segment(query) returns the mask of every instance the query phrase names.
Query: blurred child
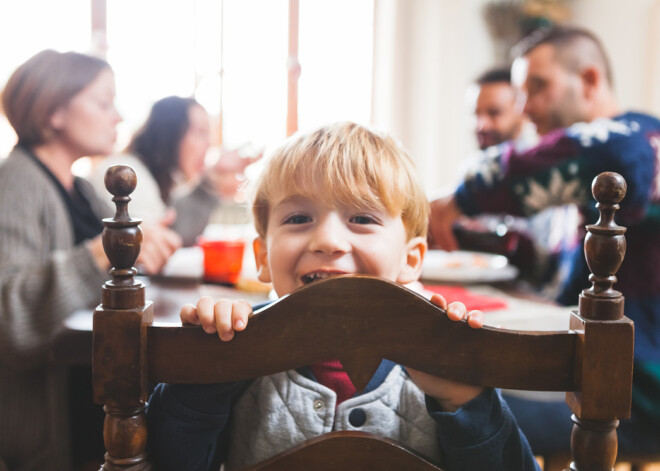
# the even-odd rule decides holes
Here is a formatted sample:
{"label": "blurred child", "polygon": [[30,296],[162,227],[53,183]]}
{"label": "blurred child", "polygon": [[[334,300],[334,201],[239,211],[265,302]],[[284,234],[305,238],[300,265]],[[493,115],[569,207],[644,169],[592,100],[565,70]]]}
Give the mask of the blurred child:
{"label": "blurred child", "polygon": [[[308,439],[335,430],[360,430],[399,441],[448,469],[483,470],[537,469],[531,451],[508,409],[496,391],[453,382],[409,369],[383,360],[366,390],[358,394],[337,359],[245,382],[208,385],[159,384],[151,397],[148,411],[152,457],[158,469],[217,469],[222,461],[235,468],[257,463]],[[426,248],[428,202],[416,179],[412,161],[393,139],[352,123],[337,123],[304,135],[294,136],[273,154],[256,184],[252,208],[258,236],[253,243],[260,281],[272,283],[277,296],[283,296],[306,284],[339,274],[363,274],[381,277],[405,285],[418,281]],[[246,329],[252,307],[244,301],[218,300],[202,297],[195,306],[187,305],[181,311],[182,323],[201,324],[207,333],[216,333],[224,341],[230,341],[236,332]],[[475,329],[483,324],[483,314],[478,311],[467,313],[463,303],[447,304],[441,296],[435,294],[431,301],[448,310],[450,319],[465,319]]]}

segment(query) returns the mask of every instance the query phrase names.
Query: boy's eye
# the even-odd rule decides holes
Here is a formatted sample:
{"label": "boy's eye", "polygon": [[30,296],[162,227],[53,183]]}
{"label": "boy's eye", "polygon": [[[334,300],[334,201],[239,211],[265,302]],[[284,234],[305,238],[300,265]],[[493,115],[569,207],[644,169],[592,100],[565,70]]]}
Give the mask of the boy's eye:
{"label": "boy's eye", "polygon": [[368,215],[355,215],[350,218],[349,222],[351,223],[363,225],[368,224],[377,224],[378,221],[373,217]]}
{"label": "boy's eye", "polygon": [[284,220],[284,224],[304,224],[310,222],[311,222],[311,217],[308,216],[303,214],[296,214],[289,216]]}

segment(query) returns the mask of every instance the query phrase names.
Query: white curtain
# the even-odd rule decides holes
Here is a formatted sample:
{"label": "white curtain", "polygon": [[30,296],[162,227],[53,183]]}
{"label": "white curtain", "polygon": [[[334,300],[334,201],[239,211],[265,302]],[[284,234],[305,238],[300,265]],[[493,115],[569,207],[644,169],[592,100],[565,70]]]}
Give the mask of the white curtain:
{"label": "white curtain", "polygon": [[373,121],[376,126],[388,130],[401,141],[416,162],[418,170],[427,191],[454,183],[461,163],[477,147],[469,124],[470,114],[466,108],[464,96],[467,86],[485,68],[492,65],[494,53],[481,14],[481,7],[487,0],[375,0],[375,20],[373,106]]}

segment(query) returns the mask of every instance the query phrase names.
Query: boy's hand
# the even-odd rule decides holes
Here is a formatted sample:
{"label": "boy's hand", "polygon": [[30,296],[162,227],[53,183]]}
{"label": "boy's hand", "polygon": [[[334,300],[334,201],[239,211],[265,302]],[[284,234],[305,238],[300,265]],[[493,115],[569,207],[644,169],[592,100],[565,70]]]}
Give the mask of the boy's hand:
{"label": "boy's hand", "polygon": [[482,312],[478,310],[474,310],[467,312],[466,306],[460,302],[455,302],[448,304],[442,295],[435,293],[429,298],[432,303],[447,311],[447,315],[450,320],[457,321],[466,319],[469,326],[476,329],[483,327],[484,317]]}
{"label": "boy's hand", "polygon": [[206,333],[217,333],[221,340],[226,341],[230,341],[233,337],[235,332],[244,330],[247,325],[249,316],[252,312],[252,307],[247,301],[241,300],[237,300],[221,299],[215,303],[209,296],[204,296],[199,299],[196,306],[189,304],[184,305],[181,309],[180,314],[180,319],[184,325],[201,325]]}
{"label": "boy's hand", "polygon": [[[415,370],[410,368],[406,368],[410,376],[420,389],[426,394],[436,399],[444,411],[453,412],[482,392],[484,388],[452,381]],[[455,321],[466,319],[469,326],[473,328],[482,328],[484,319],[481,311],[475,310],[468,312],[464,304],[459,302],[455,302],[448,305],[444,297],[438,294],[433,294],[430,301],[438,306],[446,310],[448,318]]]}

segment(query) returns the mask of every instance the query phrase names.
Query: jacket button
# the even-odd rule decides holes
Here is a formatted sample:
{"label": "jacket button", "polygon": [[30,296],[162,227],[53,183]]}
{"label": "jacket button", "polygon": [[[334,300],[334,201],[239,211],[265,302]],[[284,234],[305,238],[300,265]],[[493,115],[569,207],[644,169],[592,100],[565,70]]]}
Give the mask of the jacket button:
{"label": "jacket button", "polygon": [[360,408],[356,408],[351,411],[349,415],[349,422],[352,426],[356,427],[360,427],[365,424],[366,420],[366,414],[364,410]]}
{"label": "jacket button", "polygon": [[324,405],[323,401],[319,400],[315,400],[313,404],[313,406],[315,410],[318,410],[322,409]]}

